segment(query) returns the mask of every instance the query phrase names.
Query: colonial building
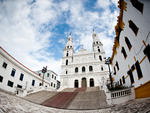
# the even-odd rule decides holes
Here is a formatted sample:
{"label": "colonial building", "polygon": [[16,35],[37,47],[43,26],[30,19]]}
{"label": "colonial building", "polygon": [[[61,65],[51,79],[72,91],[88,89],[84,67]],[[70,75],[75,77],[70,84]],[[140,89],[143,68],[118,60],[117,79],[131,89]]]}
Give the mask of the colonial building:
{"label": "colonial building", "polygon": [[[1,47],[0,48],[0,89],[14,93],[15,93],[17,92],[17,88],[19,88],[23,90],[30,91],[40,87],[42,83],[42,77],[40,76],[35,72],[31,70],[22,64],[14,58]],[[49,88],[51,91],[51,83],[50,81],[45,79],[44,81],[44,85],[42,85],[46,88]]]}
{"label": "colonial building", "polygon": [[[58,81],[59,83],[58,76],[55,72],[54,72],[51,70],[47,70],[47,71],[44,75],[44,80],[45,80],[49,81],[50,85],[50,87],[54,90],[58,89],[59,86]],[[39,74],[39,76],[43,77],[43,74],[41,70],[36,72]],[[58,85],[58,86],[57,87],[57,85]]]}
{"label": "colonial building", "polygon": [[93,50],[92,52],[88,52],[87,50],[82,48],[77,52],[76,53],[74,52],[73,39],[70,35],[68,38],[68,40],[66,45],[64,49],[64,54],[62,59],[62,63],[61,70],[62,68],[61,81],[61,89],[65,88],[69,88],[88,87],[99,86],[102,88],[106,81],[108,76],[108,69],[106,64],[105,63],[105,52],[103,48],[103,45],[99,39],[96,33],[93,33],[92,37],[93,39]]}
{"label": "colonial building", "polygon": [[111,58],[112,64],[114,82],[115,82],[119,85],[131,86],[131,85],[135,87],[135,90],[136,98],[146,97],[150,97],[150,13],[149,15],[150,7],[150,1],[146,0],[130,0],[128,1],[122,0],[119,1],[120,14],[118,18],[118,22],[116,26],[116,35],[113,49],[113,53]]}

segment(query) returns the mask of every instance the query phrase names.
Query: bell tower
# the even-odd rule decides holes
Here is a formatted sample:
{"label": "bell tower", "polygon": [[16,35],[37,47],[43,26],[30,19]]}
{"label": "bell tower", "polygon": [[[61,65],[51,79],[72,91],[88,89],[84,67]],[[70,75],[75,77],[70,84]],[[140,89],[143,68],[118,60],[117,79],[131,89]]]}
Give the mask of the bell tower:
{"label": "bell tower", "polygon": [[74,50],[73,43],[73,38],[71,37],[71,33],[67,38],[67,42],[65,47],[64,50],[64,57],[72,57],[73,55]]}
{"label": "bell tower", "polygon": [[96,34],[94,30],[93,29],[92,39],[93,37],[93,42],[92,46],[93,46],[94,57],[100,59],[98,60],[103,61],[104,56],[105,58],[105,53],[103,47],[103,45],[99,39],[97,34]]}

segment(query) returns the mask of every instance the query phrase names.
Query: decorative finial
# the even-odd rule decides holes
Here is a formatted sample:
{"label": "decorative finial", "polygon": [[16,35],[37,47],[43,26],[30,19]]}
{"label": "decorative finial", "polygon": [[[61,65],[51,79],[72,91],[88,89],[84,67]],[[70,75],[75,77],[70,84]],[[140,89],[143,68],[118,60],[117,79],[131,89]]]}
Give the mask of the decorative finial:
{"label": "decorative finial", "polygon": [[71,37],[72,33],[72,32],[70,32],[69,34]]}
{"label": "decorative finial", "polygon": [[93,34],[95,31],[93,27],[93,29]]}
{"label": "decorative finial", "polygon": [[80,48],[83,49],[83,44],[82,45],[81,43]]}

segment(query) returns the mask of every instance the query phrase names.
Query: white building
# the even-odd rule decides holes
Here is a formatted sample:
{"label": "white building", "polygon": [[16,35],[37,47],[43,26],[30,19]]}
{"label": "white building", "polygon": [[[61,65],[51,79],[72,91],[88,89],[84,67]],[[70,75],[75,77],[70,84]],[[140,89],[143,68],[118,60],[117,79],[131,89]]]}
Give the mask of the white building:
{"label": "white building", "polygon": [[113,54],[111,59],[112,61],[113,74],[114,82],[117,82],[117,84],[128,86],[132,86],[131,85],[135,87],[135,90],[136,98],[146,97],[150,97],[150,13],[149,15],[150,7],[150,1],[146,0],[131,0],[127,1],[121,0],[119,2],[120,14],[118,18],[118,23],[116,27],[116,35],[113,50]]}
{"label": "white building", "polygon": [[105,63],[105,53],[103,48],[103,44],[100,41],[96,33],[93,33],[92,37],[93,39],[93,51],[91,52],[86,51],[88,50],[81,48],[76,54],[74,51],[73,40],[71,36],[68,37],[68,40],[66,45],[64,49],[64,54],[62,60],[62,73],[60,77],[61,79],[61,89],[68,88],[88,87],[99,86],[102,88],[106,82],[108,77],[108,68],[106,64]]}
{"label": "white building", "polygon": [[[58,81],[59,83],[58,76],[55,72],[54,72],[51,70],[47,70],[47,71],[44,75],[44,80],[46,80],[50,83],[50,87],[54,90],[58,89],[58,84],[59,86]],[[39,76],[43,77],[43,74],[41,70],[36,72],[39,74]]]}
{"label": "white building", "polygon": [[[42,77],[41,77],[36,73],[32,71],[19,62],[8,53],[2,48],[0,46],[0,89],[14,93],[18,92],[17,91],[17,88],[19,88],[23,90],[30,91],[40,87],[40,86],[42,82]],[[44,83],[44,87],[49,88],[51,86],[49,81],[47,80],[45,80]]]}

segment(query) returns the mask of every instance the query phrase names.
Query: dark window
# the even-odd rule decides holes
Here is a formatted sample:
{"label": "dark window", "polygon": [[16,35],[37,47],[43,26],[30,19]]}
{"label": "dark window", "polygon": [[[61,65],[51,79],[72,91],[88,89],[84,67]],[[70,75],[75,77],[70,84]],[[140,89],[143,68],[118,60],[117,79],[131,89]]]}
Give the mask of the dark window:
{"label": "dark window", "polygon": [[120,78],[120,85],[122,85],[122,80]]}
{"label": "dark window", "polygon": [[47,73],[47,77],[49,77],[49,75],[51,74]]}
{"label": "dark window", "polygon": [[141,68],[139,63],[138,60],[135,64],[136,70],[138,75],[138,79],[142,78],[143,76]]}
{"label": "dark window", "polygon": [[66,65],[68,65],[68,60],[66,60]]}
{"label": "dark window", "polygon": [[75,68],[75,73],[79,72],[78,71],[78,67]]}
{"label": "dark window", "polygon": [[89,71],[93,71],[93,67],[91,66],[89,66]]}
{"label": "dark window", "polygon": [[137,35],[139,28],[134,24],[132,20],[129,20],[129,26],[135,34],[136,35]]}
{"label": "dark window", "polygon": [[132,72],[132,70],[130,70],[126,73],[129,75],[131,83],[132,85],[134,82],[134,78]]}
{"label": "dark window", "polygon": [[150,63],[150,45],[148,44],[144,50],[144,52],[143,50],[144,54],[148,57],[148,59]]}
{"label": "dark window", "polygon": [[56,76],[54,78],[56,81]]}
{"label": "dark window", "polygon": [[101,66],[101,71],[103,71],[103,66]]}
{"label": "dark window", "polygon": [[100,49],[98,49],[98,52],[100,52]]}
{"label": "dark window", "polygon": [[82,67],[82,72],[85,72],[85,67]]}
{"label": "dark window", "polygon": [[35,80],[32,80],[32,86],[36,85],[35,84]]}
{"label": "dark window", "polygon": [[76,88],[80,87],[78,85],[78,80],[75,80],[74,83],[74,87]]}
{"label": "dark window", "polygon": [[134,63],[131,67],[131,69],[133,72],[135,68]]}
{"label": "dark window", "polygon": [[4,61],[2,67],[7,68],[7,63],[5,62]]}
{"label": "dark window", "polygon": [[22,86],[21,85],[17,85],[17,88],[22,88]]}
{"label": "dark window", "polygon": [[94,79],[92,77],[90,80],[90,87],[94,87]]}
{"label": "dark window", "polygon": [[66,71],[66,74],[68,74],[68,71]]}
{"label": "dark window", "polygon": [[12,81],[8,81],[7,85],[11,87],[13,87],[13,83],[14,84]]}
{"label": "dark window", "polygon": [[15,74],[16,70],[14,69],[12,69],[11,76],[15,76]]}
{"label": "dark window", "polygon": [[67,56],[70,54],[67,52],[66,55]]}
{"label": "dark window", "polygon": [[116,75],[116,68],[114,66],[114,75]]}
{"label": "dark window", "polygon": [[128,57],[127,56],[126,52],[123,46],[121,51],[123,54],[124,58]]}
{"label": "dark window", "polygon": [[53,86],[53,82],[51,82],[51,86]]}
{"label": "dark window", "polygon": [[42,83],[39,83],[39,86],[42,86]]}
{"label": "dark window", "polygon": [[20,78],[21,81],[23,81],[24,74],[21,73]]}
{"label": "dark window", "polygon": [[102,60],[102,56],[100,54],[99,58],[101,62]]}
{"label": "dark window", "polygon": [[122,79],[123,85],[125,82],[125,77],[123,75]]}
{"label": "dark window", "polygon": [[52,75],[52,79],[54,77],[53,73]]}
{"label": "dark window", "polygon": [[130,0],[133,6],[142,13],[143,13],[143,10],[144,4],[140,2],[137,0]]}
{"label": "dark window", "polygon": [[132,47],[132,46],[128,38],[126,37],[125,36],[125,41],[127,45],[127,46],[129,49],[129,51]]}
{"label": "dark window", "polygon": [[117,61],[116,60],[116,65],[118,71],[119,69],[119,65]]}
{"label": "dark window", "polygon": [[55,89],[55,85],[54,83],[54,87]]}
{"label": "dark window", "polygon": [[0,82],[3,82],[3,78],[4,77],[0,76]]}

